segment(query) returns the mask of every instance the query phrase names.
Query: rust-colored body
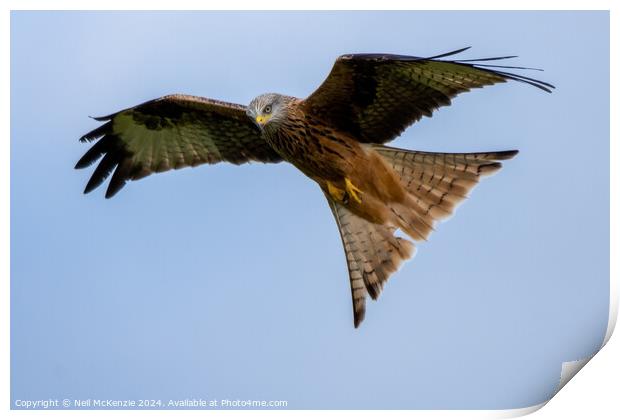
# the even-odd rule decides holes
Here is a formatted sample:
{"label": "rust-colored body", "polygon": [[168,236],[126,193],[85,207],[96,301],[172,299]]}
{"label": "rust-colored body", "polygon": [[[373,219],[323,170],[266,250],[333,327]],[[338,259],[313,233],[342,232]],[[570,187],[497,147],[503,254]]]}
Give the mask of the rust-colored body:
{"label": "rust-colored body", "polygon": [[[287,161],[295,166],[307,176],[317,182],[325,193],[340,202],[349,210],[368,221],[379,224],[389,223],[395,225],[393,216],[385,204],[392,203],[407,203],[407,193],[397,175],[385,159],[368,144],[361,143],[347,134],[331,128],[315,117],[305,113],[298,98],[289,102],[287,119],[281,122],[275,130],[266,129],[264,133],[266,142]],[[346,191],[346,178],[361,191],[359,201],[346,197],[335,197],[329,192],[328,183],[339,190]]]}

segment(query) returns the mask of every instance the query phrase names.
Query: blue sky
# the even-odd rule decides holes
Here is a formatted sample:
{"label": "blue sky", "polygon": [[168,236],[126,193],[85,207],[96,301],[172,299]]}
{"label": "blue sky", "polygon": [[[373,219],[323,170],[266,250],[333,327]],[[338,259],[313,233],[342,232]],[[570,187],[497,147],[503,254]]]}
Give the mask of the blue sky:
{"label": "blue sky", "polygon": [[[605,12],[437,12],[245,13],[13,12],[11,22],[11,399],[82,398],[192,398],[289,400],[289,408],[514,408],[538,403],[550,397],[559,379],[561,362],[586,356],[599,346],[607,326],[609,265],[609,22]],[[545,68],[545,73],[530,73],[559,87],[552,95],[514,82],[468,93],[405,132],[393,145],[416,150],[455,151],[518,149],[522,152],[494,177],[484,180],[448,222],[444,223],[389,282],[378,302],[370,302],[362,328],[353,330],[347,271],[337,229],[319,188],[289,165],[215,165],[170,172],[131,183],[110,201],[100,189],[84,197],[81,192],[92,170],[75,171],[72,167],[87,148],[76,139],[97,125],[88,115],[103,115],[165,94],[186,92],[245,104],[262,92],[276,91],[304,98],[324,79],[337,55],[353,52],[385,52],[425,56],[472,45],[464,58],[517,54],[514,64]]]}

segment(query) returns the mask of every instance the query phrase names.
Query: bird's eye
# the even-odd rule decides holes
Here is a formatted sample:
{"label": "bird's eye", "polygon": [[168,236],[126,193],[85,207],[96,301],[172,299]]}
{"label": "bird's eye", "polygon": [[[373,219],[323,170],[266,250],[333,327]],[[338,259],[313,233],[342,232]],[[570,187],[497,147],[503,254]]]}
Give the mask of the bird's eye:
{"label": "bird's eye", "polygon": [[264,113],[269,114],[271,113],[272,109],[271,105],[267,105],[267,107],[266,105],[263,111]]}

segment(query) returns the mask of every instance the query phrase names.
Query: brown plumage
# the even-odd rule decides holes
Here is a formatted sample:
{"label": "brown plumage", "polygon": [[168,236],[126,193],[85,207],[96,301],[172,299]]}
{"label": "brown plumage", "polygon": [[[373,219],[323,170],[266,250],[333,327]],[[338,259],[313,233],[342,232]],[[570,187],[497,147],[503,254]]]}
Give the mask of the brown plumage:
{"label": "brown plumage", "polygon": [[446,61],[439,59],[463,50],[428,58],[375,54],[342,55],[322,85],[305,100],[277,94],[265,94],[254,99],[248,107],[209,99],[183,95],[166,96],[98,119],[106,123],[82,137],[82,141],[100,140],[77,162],[76,168],[83,168],[103,157],[86,186],[85,192],[91,192],[113,172],[106,194],[107,199],[117,193],[127,181],[141,178],[155,172],[224,161],[238,164],[254,161],[274,163],[284,160],[290,162],[319,185],[326,197],[340,230],[349,272],[354,312],[354,326],[358,326],[365,316],[365,297],[377,298],[390,275],[414,253],[414,244],[409,240],[395,236],[394,232],[399,228],[414,241],[427,240],[437,221],[449,216],[482,176],[494,173],[502,166],[499,161],[512,158],[517,151],[474,153],[433,153],[396,149],[381,145],[397,137],[405,128],[440,106],[450,104],[451,98],[470,89],[511,80],[527,83],[546,91],[554,88],[550,84],[504,71],[509,66],[492,66],[484,63],[509,57],[476,60]]}

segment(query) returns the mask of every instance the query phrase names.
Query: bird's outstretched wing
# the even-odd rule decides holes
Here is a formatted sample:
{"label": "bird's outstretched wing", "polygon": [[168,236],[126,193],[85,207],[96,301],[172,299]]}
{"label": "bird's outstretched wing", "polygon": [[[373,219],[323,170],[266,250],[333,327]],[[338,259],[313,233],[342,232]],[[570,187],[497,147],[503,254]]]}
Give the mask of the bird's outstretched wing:
{"label": "bird's outstretched wing", "polygon": [[128,180],[140,179],[153,173],[208,163],[227,162],[238,164],[254,161],[275,163],[283,160],[262,138],[259,130],[246,115],[244,106],[205,98],[185,95],[169,95],[95,120],[106,121],[103,125],[81,137],[80,141],[91,141],[99,139],[76,164],[75,169],[87,167],[102,158],[87,184],[84,192],[88,193],[100,185],[114,171],[106,192],[106,198],[110,198],[120,190]]}
{"label": "bird's outstretched wing", "polygon": [[431,116],[433,111],[440,106],[448,105],[457,94],[488,85],[514,80],[526,83],[549,92],[554,88],[551,84],[505,71],[509,69],[528,69],[522,67],[491,65],[487,62],[511,58],[515,56],[498,57],[470,60],[445,61],[440,58],[457,54],[467,49],[467,48],[428,58],[383,54],[352,54],[339,56],[326,80],[303,103],[304,109],[364,143],[385,143],[395,138],[407,127],[417,121],[423,116]]}

